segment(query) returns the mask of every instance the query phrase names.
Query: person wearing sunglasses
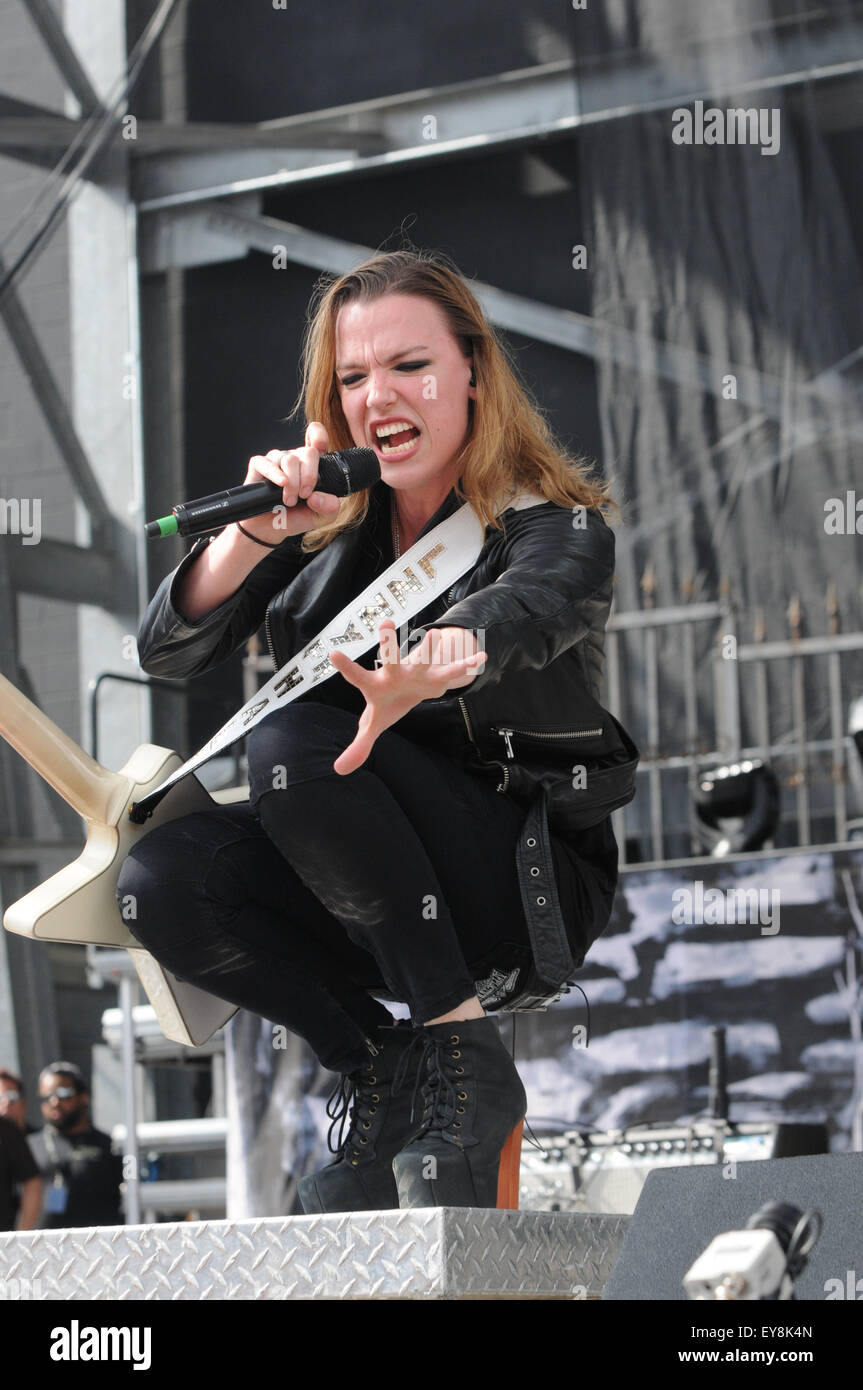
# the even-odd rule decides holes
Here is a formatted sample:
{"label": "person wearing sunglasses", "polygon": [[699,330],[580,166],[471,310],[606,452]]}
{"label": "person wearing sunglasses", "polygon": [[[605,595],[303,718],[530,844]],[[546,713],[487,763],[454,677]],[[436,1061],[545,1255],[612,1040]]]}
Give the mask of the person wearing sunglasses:
{"label": "person wearing sunglasses", "polygon": [[17,1123],[5,1116],[0,1116],[0,1231],[29,1230],[37,1227],[42,1201],[42,1185],[38,1168],[30,1151],[25,1137]]}
{"label": "person wearing sunglasses", "polygon": [[29,1124],[26,1118],[27,1104],[26,1093],[23,1080],[19,1075],[0,1066],[0,1117],[10,1120],[27,1135],[37,1132],[37,1127]]}
{"label": "person wearing sunglasses", "polygon": [[[0,1229],[31,1229],[37,1225],[42,1204],[42,1186],[34,1160],[26,1144],[22,1147],[14,1135],[10,1137],[6,1122],[20,1130],[22,1139],[37,1130],[26,1121],[26,1096],[22,1077],[4,1068],[0,1068],[0,1151],[0,1171],[6,1161],[7,1177],[0,1176]],[[16,1177],[8,1182],[10,1155],[17,1156]]]}
{"label": "person wearing sunglasses", "polygon": [[41,1227],[45,1229],[123,1224],[120,1190],[122,1175],[122,1159],[112,1153],[110,1137],[93,1126],[90,1113],[90,1097],[83,1074],[73,1063],[56,1062],[43,1069],[39,1078],[40,1105],[45,1124],[29,1141],[45,1186]]}

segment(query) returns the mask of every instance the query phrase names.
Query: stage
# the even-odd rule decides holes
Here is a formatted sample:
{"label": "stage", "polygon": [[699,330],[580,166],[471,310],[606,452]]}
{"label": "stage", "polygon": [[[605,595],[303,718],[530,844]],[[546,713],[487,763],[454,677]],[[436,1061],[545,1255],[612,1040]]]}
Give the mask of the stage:
{"label": "stage", "polygon": [[0,1289],[7,1289],[6,1297],[47,1301],[252,1300],[422,1300],[505,1299],[598,1300],[616,1260],[630,1218],[626,1216],[438,1208],[233,1221],[183,1222],[149,1225],[0,1234]]}

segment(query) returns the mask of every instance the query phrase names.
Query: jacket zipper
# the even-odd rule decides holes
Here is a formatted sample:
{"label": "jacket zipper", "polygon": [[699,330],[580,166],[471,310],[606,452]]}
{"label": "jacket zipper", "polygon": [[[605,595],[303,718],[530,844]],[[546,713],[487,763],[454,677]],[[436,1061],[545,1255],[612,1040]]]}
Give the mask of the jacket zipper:
{"label": "jacket zipper", "polygon": [[274,670],[278,670],[275,653],[270,630],[270,613],[268,607],[265,617],[265,633],[268,647]]}
{"label": "jacket zipper", "polygon": [[[496,790],[504,794],[508,792],[510,773],[505,763],[498,760],[490,760],[482,759],[483,762],[488,762],[501,768],[503,775],[503,782],[497,785]],[[463,697],[458,697],[458,702],[462,712],[469,739],[476,747],[476,741],[473,735],[467,710]],[[446,600],[447,607],[451,605],[454,586],[449,589]]]}
{"label": "jacket zipper", "polygon": [[[510,772],[506,765],[498,760],[490,760],[482,759],[483,762],[491,761],[492,764],[500,767],[503,772],[503,783],[499,784],[496,790],[505,794],[508,789]],[[469,739],[476,747],[476,741],[473,735],[467,710],[463,697],[458,697],[458,702],[462,712]]]}
{"label": "jacket zipper", "polygon": [[555,732],[543,732],[517,728],[492,726],[492,731],[504,738],[506,745],[508,759],[513,760],[514,756],[511,740],[511,736],[515,734],[538,740],[552,740],[561,738],[592,737],[601,735],[603,728]]}

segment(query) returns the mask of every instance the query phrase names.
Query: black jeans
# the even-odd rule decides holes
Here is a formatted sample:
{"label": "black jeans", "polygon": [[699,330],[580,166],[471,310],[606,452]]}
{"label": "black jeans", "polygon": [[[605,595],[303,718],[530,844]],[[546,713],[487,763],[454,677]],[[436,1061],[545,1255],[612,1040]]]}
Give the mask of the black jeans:
{"label": "black jeans", "polygon": [[475,993],[475,982],[493,969],[528,965],[530,949],[516,870],[515,846],[525,813],[518,805],[460,768],[454,760],[419,746],[389,729],[380,736],[364,766],[343,777],[331,765],[356,734],[357,716],[332,706],[301,700],[263,719],[248,738],[250,801],[183,816],[143,835],[122,864],[117,899],[133,896],[136,916],[128,924],[135,937],[171,972],[301,1035],[328,1069],[350,1072],[368,1060],[367,1037],[393,1017],[368,991],[374,990],[408,1003],[415,1024],[447,1012]]}

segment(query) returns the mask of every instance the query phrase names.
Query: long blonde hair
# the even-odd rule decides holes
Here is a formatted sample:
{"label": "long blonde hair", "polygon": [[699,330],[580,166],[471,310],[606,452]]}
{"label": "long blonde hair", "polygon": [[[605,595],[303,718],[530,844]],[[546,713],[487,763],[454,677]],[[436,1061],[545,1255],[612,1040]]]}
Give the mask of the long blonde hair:
{"label": "long blonde hair", "polygon": [[[335,369],[336,320],[341,307],[356,300],[372,301],[389,294],[418,295],[437,303],[466,356],[472,356],[478,397],[470,406],[470,431],[460,454],[461,476],[455,488],[459,502],[469,502],[484,525],[502,529],[492,501],[520,489],[535,491],[561,506],[595,508],[604,514],[612,507],[620,516],[620,508],[610,495],[613,479],[603,483],[594,477],[587,460],[570,458],[553,434],[475,298],[458,269],[440,252],[403,250],[377,254],[344,276],[319,280],[310,304],[303,349],[301,390],[289,419],[303,410],[307,421],[318,420],[326,427],[331,450],[354,447],[342,409]],[[360,526],[367,515],[371,488],[345,496],[337,517],[304,534],[301,548],[308,553],[323,548],[344,530]]]}

